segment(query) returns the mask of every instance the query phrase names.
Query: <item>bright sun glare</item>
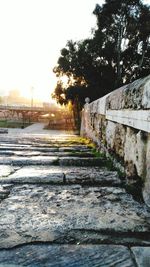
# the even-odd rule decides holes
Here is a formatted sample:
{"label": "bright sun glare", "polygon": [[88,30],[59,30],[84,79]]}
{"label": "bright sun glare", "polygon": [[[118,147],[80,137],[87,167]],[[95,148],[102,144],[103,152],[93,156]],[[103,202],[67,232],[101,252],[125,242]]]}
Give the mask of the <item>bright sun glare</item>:
{"label": "bright sun glare", "polygon": [[1,39],[0,46],[0,95],[7,95],[10,90],[20,90],[22,96],[31,97],[31,88],[34,87],[33,91],[34,97],[48,102],[56,84],[56,79],[52,70],[57,63],[58,58],[60,54],[60,50],[66,45],[68,39],[79,40],[88,37],[90,34],[91,29],[95,24],[95,17],[91,14],[97,2],[96,0],[78,0],[74,1],[68,0],[57,0],[53,1],[49,0],[0,0],[0,35]]}
{"label": "bright sun glare", "polygon": [[[57,63],[58,58],[60,54],[60,50],[66,45],[67,40],[80,40],[89,37],[91,32],[91,28],[95,27],[96,19],[92,12],[94,9],[97,2],[100,4],[105,0],[35,0],[0,0],[0,82],[0,96],[7,95],[10,90],[20,90],[22,95],[31,98],[31,87],[34,87],[34,97],[49,102],[51,94],[55,87],[56,83],[56,79],[52,70]],[[145,0],[148,4],[149,0]]]}

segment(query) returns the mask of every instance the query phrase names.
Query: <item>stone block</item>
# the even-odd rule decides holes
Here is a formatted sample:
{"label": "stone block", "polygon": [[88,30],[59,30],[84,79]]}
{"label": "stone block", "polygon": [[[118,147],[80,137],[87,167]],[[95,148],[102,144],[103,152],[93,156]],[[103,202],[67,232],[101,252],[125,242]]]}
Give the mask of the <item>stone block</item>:
{"label": "stone block", "polygon": [[115,110],[128,109],[136,110],[143,109],[149,109],[150,107],[150,74],[148,77],[142,78],[120,88],[111,93],[108,97],[107,102],[107,109]]}
{"label": "stone block", "polygon": [[88,113],[82,112],[82,117],[86,116],[86,120],[89,122],[84,130],[85,136],[91,138],[98,146],[109,155],[109,154],[113,155],[114,159],[119,159],[119,164],[121,161],[123,169],[124,167],[125,169],[127,177],[132,177],[136,180],[140,180],[140,186],[144,181],[143,195],[147,204],[150,205],[150,151],[150,111],[150,75],[148,76],[137,80],[120,88],[105,96],[93,102],[88,105]]}
{"label": "stone block", "polygon": [[50,245],[42,244],[44,245],[37,244],[35,245],[29,245],[23,246],[19,248],[15,248],[12,250],[4,250],[0,251],[0,267],[4,267],[9,266],[14,267],[23,266],[34,267],[32,266],[41,267],[47,267],[45,266],[54,267],[67,267],[65,266],[74,267],[82,267],[105,266],[109,267],[113,266],[118,267],[134,267],[128,248],[123,246],[105,245]]}
{"label": "stone block", "polygon": [[149,267],[150,265],[150,247],[132,247],[131,249],[133,253],[138,267]]}
{"label": "stone block", "polygon": [[145,169],[146,175],[143,191],[143,196],[145,201],[150,208],[150,137],[149,135],[147,146],[146,156],[145,163]]}
{"label": "stone block", "polygon": [[134,201],[132,197],[126,193],[124,189],[116,187],[83,187],[80,185],[65,185],[63,186],[22,184],[14,186],[10,191],[10,195],[1,202],[0,209],[0,248],[10,248],[22,244],[32,242],[50,242],[63,244],[75,242],[86,243],[97,243],[104,242],[124,244],[150,244],[150,237],[149,235],[150,227],[147,221],[148,213],[145,206]]}

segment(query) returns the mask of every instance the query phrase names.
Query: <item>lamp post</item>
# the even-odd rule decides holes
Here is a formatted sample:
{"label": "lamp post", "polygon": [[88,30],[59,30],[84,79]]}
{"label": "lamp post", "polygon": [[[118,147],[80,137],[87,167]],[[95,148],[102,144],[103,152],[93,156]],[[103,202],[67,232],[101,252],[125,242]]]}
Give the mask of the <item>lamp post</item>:
{"label": "lamp post", "polygon": [[31,87],[31,109],[33,106],[33,97],[34,87]]}

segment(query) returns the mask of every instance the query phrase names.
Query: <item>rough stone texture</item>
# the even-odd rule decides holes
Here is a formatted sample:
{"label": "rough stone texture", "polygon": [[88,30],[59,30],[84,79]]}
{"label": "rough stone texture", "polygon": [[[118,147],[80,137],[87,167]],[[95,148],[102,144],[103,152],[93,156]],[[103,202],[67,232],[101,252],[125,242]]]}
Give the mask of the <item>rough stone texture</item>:
{"label": "rough stone texture", "polygon": [[149,267],[150,265],[150,247],[133,247],[132,250],[135,257],[136,262],[138,267]]}
{"label": "rough stone texture", "polygon": [[[28,154],[29,149],[31,153],[31,151],[42,152],[57,152],[58,150],[58,148],[53,147],[55,148],[49,147],[50,148],[46,147],[43,147],[43,148],[39,146],[40,147],[33,147],[23,146],[25,147],[19,146],[14,145],[12,146],[9,145],[5,147],[5,149],[10,150],[17,151],[19,154],[19,151],[22,152],[22,149],[24,154],[26,150]],[[1,145],[0,150],[3,150],[4,148],[4,146],[2,146]]]}
{"label": "rough stone texture", "polygon": [[96,167],[92,168],[87,167],[85,168],[82,167],[78,168],[71,168],[71,170],[65,170],[64,168],[65,179],[66,177],[66,183],[70,183],[89,184],[96,184],[106,186],[106,185],[111,186],[121,185],[121,182],[116,172],[108,171],[105,169],[100,168]]}
{"label": "rough stone texture", "polygon": [[130,258],[130,254],[129,250],[125,247],[121,246],[95,245],[66,245],[62,246],[56,245],[50,246],[52,245],[26,245],[28,246],[13,249],[12,251],[4,251],[6,250],[0,252],[0,262],[3,262],[2,265],[0,263],[0,267],[12,266],[13,267],[23,266],[36,267],[67,267],[65,266],[74,267],[92,267],[97,266],[102,267],[106,266],[109,267],[115,266],[116,267],[133,267],[134,265],[132,259]]}
{"label": "rough stone texture", "polygon": [[[140,184],[145,183],[141,189],[139,185],[139,195],[143,188],[143,192],[143,196],[146,203],[150,206],[150,142],[150,74],[149,76],[122,87],[114,91],[108,95],[89,104],[86,104],[82,114],[82,118],[81,135],[91,138],[95,142],[96,142],[100,150],[113,158],[116,164],[116,159],[122,167],[127,176],[127,184],[133,180],[137,181],[141,180]],[[102,105],[102,108],[98,105]]]}
{"label": "rough stone texture", "polygon": [[40,164],[47,165],[58,165],[58,162],[59,158],[57,157],[47,157],[41,156],[25,157],[20,157],[20,158],[16,156],[16,158],[14,155],[13,157],[9,157],[5,158],[4,157],[0,157],[0,164],[9,164],[13,166],[17,166],[34,165],[42,165]]}
{"label": "rough stone texture", "polygon": [[71,168],[64,166],[63,167],[57,166],[50,166],[52,167],[46,166],[30,166],[26,167],[23,167],[11,175],[1,178],[0,181],[1,184],[6,183],[16,183],[23,184],[28,183],[33,184],[40,183],[45,184],[43,183],[56,184],[60,183],[63,184],[76,184],[74,183],[83,184],[92,184],[107,185],[111,186],[112,185],[120,185],[121,183],[120,179],[118,177],[117,172],[109,171],[108,172],[106,168],[92,167],[71,167]]}
{"label": "rough stone texture", "polygon": [[[139,130],[138,132],[131,128],[127,127],[126,138],[124,146],[124,160],[127,167],[126,170],[127,175],[130,176],[134,176],[137,174],[141,177],[143,177],[143,181],[145,179],[146,155],[146,147],[147,141],[143,137],[141,132]],[[131,152],[132,150],[132,154]]]}
{"label": "rough stone texture", "polygon": [[[0,266],[40,266],[38,267],[59,266],[84,266],[82,267],[98,266],[137,267],[133,252],[127,247],[150,246],[150,211],[144,203],[139,203],[133,199],[132,195],[128,194],[125,190],[122,183],[115,171],[109,171],[106,166],[93,166],[106,163],[102,156],[98,159],[91,156],[92,150],[88,147],[84,145],[78,144],[77,139],[73,141],[70,137],[63,137],[59,136],[54,138],[50,136],[21,136],[17,137],[8,135],[0,137],[3,156],[3,162],[8,162],[8,165],[0,164],[1,175],[0,176]],[[12,157],[9,155],[8,151],[15,153]],[[93,122],[96,127],[96,116]],[[54,153],[55,157],[49,155],[49,153]],[[100,124],[104,125],[103,117]],[[53,148],[58,150],[52,152]]]}
{"label": "rough stone texture", "polygon": [[125,139],[126,135],[126,131],[124,126],[114,123],[110,121],[109,120],[106,129],[106,136],[107,148],[111,154],[111,152],[115,152],[120,158],[123,158],[125,153],[124,150]]}
{"label": "rough stone texture", "polygon": [[150,133],[150,123],[149,125],[150,119],[150,112],[147,110],[135,110],[126,109],[122,110],[107,110],[106,113],[106,119],[124,125],[128,126],[135,129]]}
{"label": "rough stone texture", "polygon": [[147,148],[146,159],[146,169],[145,171],[147,175],[146,176],[146,177],[143,190],[143,196],[145,201],[149,206],[150,208],[150,136],[149,136]]}
{"label": "rough stone texture", "polygon": [[107,109],[117,110],[124,109],[150,109],[150,75],[146,77],[135,81],[132,83],[122,87],[122,88],[116,90],[110,94],[107,98]]}
{"label": "rough stone texture", "polygon": [[73,157],[64,157],[63,159],[63,157],[59,159],[59,162],[60,166],[87,166],[87,167],[90,166],[105,166],[103,165],[107,162],[106,161],[105,159],[95,158],[82,158],[82,161],[81,158]]}
{"label": "rough stone texture", "polygon": [[76,153],[76,151],[85,152],[86,150],[86,152],[90,150],[86,147],[88,146],[81,145],[83,146],[80,145],[76,146],[78,145],[74,146],[60,147],[59,150],[61,152],[70,152],[71,150],[71,152],[75,151]]}
{"label": "rough stone texture", "polygon": [[86,158],[88,157],[83,158],[79,157],[62,157],[44,156],[40,156],[36,155],[38,156],[24,157],[23,156],[21,157],[16,156],[10,157],[0,157],[0,164],[3,165],[9,164],[12,166],[20,166],[39,165],[53,165],[70,166],[104,166],[107,160],[98,158],[90,157]]}
{"label": "rough stone texture", "polygon": [[6,128],[0,128],[0,134],[4,134],[8,133],[8,129]]}
{"label": "rough stone texture", "polygon": [[41,156],[45,156],[56,157],[54,156],[63,157],[71,157],[69,156],[78,157],[94,157],[94,154],[90,152],[71,151],[69,152],[61,152],[57,151],[57,152],[34,151],[24,151],[8,150],[0,150],[0,156],[17,156],[24,157]]}
{"label": "rough stone texture", "polygon": [[144,88],[143,93],[142,103],[142,106],[148,109],[150,109],[150,81],[149,81],[145,84]]}
{"label": "rough stone texture", "polygon": [[[109,188],[103,187],[83,188],[79,185],[69,186],[40,186],[28,184],[12,187],[8,196],[1,202],[0,209],[0,248],[6,248],[15,246],[21,244],[37,241],[46,241],[58,243],[70,243],[71,241],[84,243],[96,240],[102,241],[106,240],[116,243],[117,238],[119,241],[118,232],[120,233],[120,243],[127,242],[127,243],[144,244],[150,244],[150,225],[147,221],[148,213],[143,205],[137,203],[126,193],[124,189],[111,187]],[[96,236],[88,235],[88,232],[92,232],[96,232]],[[111,232],[114,234],[114,237],[108,234]],[[143,233],[147,232],[147,234],[144,238]],[[124,240],[122,235],[127,234]]]}
{"label": "rough stone texture", "polygon": [[[7,176],[15,171],[15,170],[12,166],[8,165],[1,165],[0,168],[0,178],[3,177]],[[6,153],[7,155],[7,152]]]}

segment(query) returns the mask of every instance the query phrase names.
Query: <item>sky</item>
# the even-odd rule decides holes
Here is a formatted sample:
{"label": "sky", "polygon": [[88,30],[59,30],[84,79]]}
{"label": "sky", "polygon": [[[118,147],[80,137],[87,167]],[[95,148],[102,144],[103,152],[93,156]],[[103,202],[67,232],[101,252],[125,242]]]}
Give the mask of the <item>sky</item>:
{"label": "sky", "polygon": [[31,97],[31,87],[35,98],[41,98],[45,101],[49,101],[51,93],[54,89],[56,82],[56,78],[52,71],[57,62],[61,50],[66,44],[68,40],[80,40],[90,36],[91,30],[96,24],[95,16],[92,13],[97,3],[101,4],[103,0],[0,0],[0,95],[7,95],[10,90],[18,89],[23,96]]}
{"label": "sky", "polygon": [[[33,91],[34,98],[40,98],[44,101],[50,101],[50,96],[56,84],[56,79],[52,70],[57,63],[60,54],[60,50],[65,47],[68,40],[80,40],[90,36],[91,30],[96,24],[96,19],[92,12],[94,10],[96,3],[101,4],[105,1],[102,0],[0,0],[0,95],[7,95],[10,90],[18,89],[23,96],[31,97],[31,91]],[[150,3],[150,0],[145,0],[146,3]]]}

